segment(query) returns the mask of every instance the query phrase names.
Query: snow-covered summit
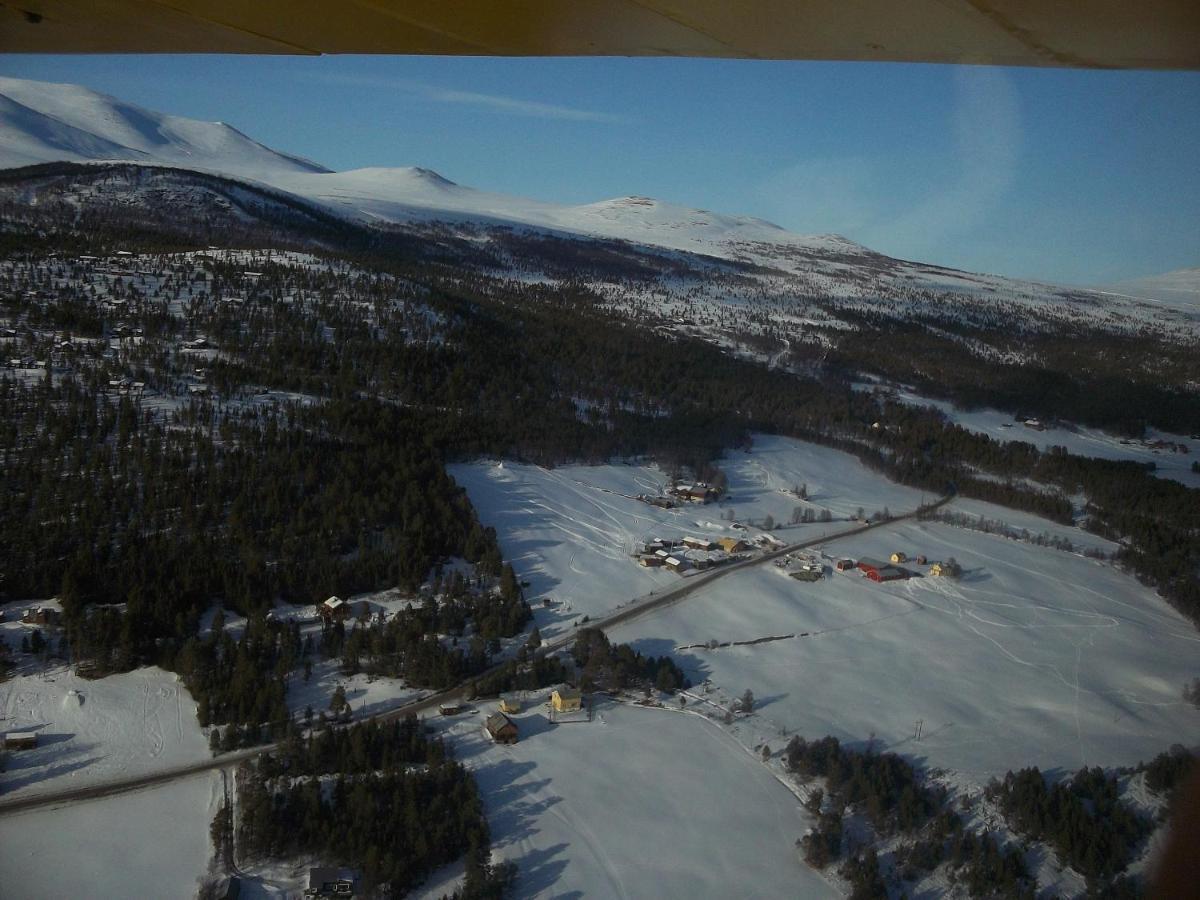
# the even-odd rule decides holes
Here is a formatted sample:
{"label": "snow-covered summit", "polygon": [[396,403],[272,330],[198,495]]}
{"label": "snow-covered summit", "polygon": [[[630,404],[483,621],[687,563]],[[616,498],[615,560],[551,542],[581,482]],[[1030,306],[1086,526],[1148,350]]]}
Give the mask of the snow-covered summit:
{"label": "snow-covered summit", "polygon": [[204,121],[154,112],[81,86],[0,77],[0,166],[14,166],[53,161],[106,161],[123,160],[180,166],[264,180],[293,173],[319,173],[327,169],[304,159],[273,151],[225,123]]}
{"label": "snow-covered summit", "polygon": [[371,167],[335,173],[313,162],[269,149],[224,123],[210,123],[151,111],[81,86],[0,77],[0,168],[55,161],[95,162],[121,160],[190,168],[255,180],[321,203],[355,219],[401,223],[415,221],[468,221],[543,229],[726,257],[757,257],[774,246],[818,252],[867,253],[867,249],[835,235],[798,236],[760,218],[720,214],[636,195],[571,206],[483,191],[460,185],[425,167]]}
{"label": "snow-covered summit", "polygon": [[1151,276],[1119,282],[1105,289],[1109,291],[1133,297],[1157,302],[1165,306],[1187,310],[1200,311],[1200,267],[1182,269]]}

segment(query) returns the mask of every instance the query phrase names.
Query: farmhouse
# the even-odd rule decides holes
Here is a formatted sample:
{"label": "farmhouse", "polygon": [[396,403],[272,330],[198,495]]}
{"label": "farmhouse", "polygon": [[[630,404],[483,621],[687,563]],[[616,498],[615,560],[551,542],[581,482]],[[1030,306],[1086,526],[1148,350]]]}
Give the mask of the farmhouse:
{"label": "farmhouse", "polygon": [[901,551],[896,551],[891,554],[890,559],[891,563],[903,563],[907,561],[907,557],[905,553]]}
{"label": "farmhouse", "polygon": [[439,709],[440,715],[447,716],[456,715],[462,711],[462,706],[456,701],[447,701],[440,704]]}
{"label": "farmhouse", "polygon": [[321,617],[327,621],[342,621],[349,617],[350,613],[350,604],[336,596],[332,596],[321,604],[319,611]]}
{"label": "farmhouse", "polygon": [[854,560],[847,558],[836,560],[835,567],[837,571],[849,571],[855,569],[855,564]]}
{"label": "farmhouse", "polygon": [[675,572],[680,573],[688,568],[688,560],[673,556],[668,556],[664,562],[665,566]]}
{"label": "farmhouse", "polygon": [[34,749],[37,745],[37,734],[34,732],[9,732],[4,736],[3,743],[4,750],[17,750]]}
{"label": "farmhouse", "polygon": [[327,897],[351,897],[355,896],[358,879],[357,873],[348,869],[324,868],[310,868],[308,878],[308,884],[304,891],[304,898]]}
{"label": "farmhouse", "polygon": [[582,695],[580,689],[569,687],[555,689],[551,695],[551,705],[556,712],[565,712],[580,711],[582,703]]}
{"label": "farmhouse", "polygon": [[717,542],[721,549],[730,554],[743,551],[749,549],[749,545],[743,539],[730,537],[719,538]]}
{"label": "farmhouse", "polygon": [[664,563],[664,558],[654,555],[644,556],[639,558],[639,564],[644,567],[662,567]]}
{"label": "farmhouse", "polygon": [[680,485],[673,488],[669,492],[680,498],[696,502],[706,503],[713,499],[717,496],[716,491],[703,482],[690,485]]}
{"label": "farmhouse", "polygon": [[935,562],[930,569],[930,574],[934,576],[949,577],[958,577],[961,573],[961,568],[956,562]]}
{"label": "farmhouse", "polygon": [[516,724],[503,713],[497,712],[485,720],[485,727],[490,737],[494,742],[504,744],[512,744],[518,741],[518,730]]}
{"label": "farmhouse", "polygon": [[707,539],[687,536],[682,539],[682,544],[689,549],[708,551],[716,549],[719,544]]}
{"label": "farmhouse", "polygon": [[500,696],[499,708],[502,713],[508,714],[512,714],[520,712],[522,707],[522,701],[515,693],[507,693]]}

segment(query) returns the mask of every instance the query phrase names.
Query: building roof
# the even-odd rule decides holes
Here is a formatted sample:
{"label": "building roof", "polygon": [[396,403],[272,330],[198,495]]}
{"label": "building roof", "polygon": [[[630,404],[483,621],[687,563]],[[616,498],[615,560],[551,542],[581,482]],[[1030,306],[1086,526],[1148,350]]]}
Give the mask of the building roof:
{"label": "building roof", "polygon": [[858,562],[858,566],[864,568],[881,569],[889,567],[888,563],[868,557],[861,557]]}
{"label": "building roof", "polygon": [[487,717],[485,721],[485,725],[489,732],[495,733],[506,726],[511,726],[516,729],[515,723],[509,717],[502,713],[497,712]]}
{"label": "building roof", "polygon": [[573,687],[566,686],[555,689],[554,693],[558,694],[561,699],[581,699],[582,693],[580,689]]}
{"label": "building roof", "polygon": [[331,609],[336,609],[347,602],[341,599],[336,596],[332,596],[325,601],[324,601],[323,605]]}

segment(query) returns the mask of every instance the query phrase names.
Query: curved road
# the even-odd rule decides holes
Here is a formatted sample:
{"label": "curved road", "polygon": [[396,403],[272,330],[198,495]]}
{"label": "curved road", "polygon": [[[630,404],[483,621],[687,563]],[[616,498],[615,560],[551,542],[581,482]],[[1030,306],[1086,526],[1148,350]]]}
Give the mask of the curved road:
{"label": "curved road", "polygon": [[[231,767],[277,748],[279,744],[266,744],[242,750],[225,753],[213,758],[148,774],[59,791],[28,795],[7,800],[0,799],[0,816],[46,807],[60,806],[144,789]],[[634,600],[628,606],[600,619],[589,622],[587,626],[604,630],[677,602],[720,579],[743,569],[771,561],[796,551],[857,535],[873,529],[915,517],[922,509],[931,510],[946,504],[954,495],[948,494],[932,504],[886,520],[866,524],[788,545],[768,553],[722,567],[707,574],[683,578],[678,586]],[[460,698],[468,683],[498,670],[507,664],[506,660],[455,686],[367,718],[386,721],[424,712],[439,706],[444,700]],[[574,641],[574,633],[570,633],[541,645],[544,651],[560,650]]]}

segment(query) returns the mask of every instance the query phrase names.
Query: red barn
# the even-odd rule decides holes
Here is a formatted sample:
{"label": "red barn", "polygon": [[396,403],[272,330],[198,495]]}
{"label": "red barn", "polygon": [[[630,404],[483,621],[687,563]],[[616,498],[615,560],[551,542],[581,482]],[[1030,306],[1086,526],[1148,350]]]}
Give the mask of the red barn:
{"label": "red barn", "polygon": [[910,575],[907,571],[901,568],[869,558],[861,558],[856,567],[861,570],[867,578],[877,582],[882,582],[905,579]]}

